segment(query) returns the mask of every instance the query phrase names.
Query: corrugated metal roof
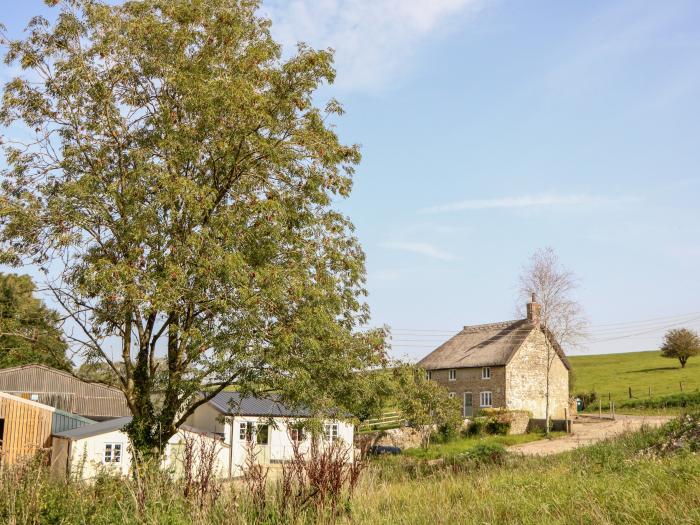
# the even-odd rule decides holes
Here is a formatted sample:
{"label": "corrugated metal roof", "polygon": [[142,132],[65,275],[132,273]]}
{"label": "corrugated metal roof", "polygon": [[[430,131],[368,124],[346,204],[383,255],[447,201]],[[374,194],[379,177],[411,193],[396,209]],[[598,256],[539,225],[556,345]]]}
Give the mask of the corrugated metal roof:
{"label": "corrugated metal roof", "polygon": [[83,426],[60,432],[53,433],[54,436],[74,440],[81,439],[123,429],[127,425],[131,422],[132,418],[131,416],[127,416]]}
{"label": "corrugated metal roof", "polygon": [[249,416],[268,416],[272,417],[276,416],[289,417],[311,417],[311,412],[304,408],[291,408],[284,405],[274,398],[260,398],[249,396],[243,397],[239,392],[228,392],[224,391],[216,395],[209,403],[222,413],[227,414]]}
{"label": "corrugated metal roof", "polygon": [[[92,422],[86,425],[58,432],[51,432],[56,437],[77,440],[99,435],[115,431],[120,431],[132,421],[133,417],[129,416],[101,422]],[[179,428],[185,431],[199,434],[221,440],[223,436],[216,433],[210,432],[187,425],[183,425]]]}
{"label": "corrugated metal roof", "polygon": [[102,384],[85,382],[64,371],[54,369],[43,365],[34,364],[4,369],[0,369],[0,391],[21,396],[25,395],[38,394],[38,402],[72,413],[88,417],[113,417],[126,416],[130,414],[124,395],[119,389]]}
{"label": "corrugated metal roof", "polygon": [[71,414],[61,410],[56,409],[53,414],[52,419],[52,433],[60,432],[96,423],[94,421],[75,414]]}

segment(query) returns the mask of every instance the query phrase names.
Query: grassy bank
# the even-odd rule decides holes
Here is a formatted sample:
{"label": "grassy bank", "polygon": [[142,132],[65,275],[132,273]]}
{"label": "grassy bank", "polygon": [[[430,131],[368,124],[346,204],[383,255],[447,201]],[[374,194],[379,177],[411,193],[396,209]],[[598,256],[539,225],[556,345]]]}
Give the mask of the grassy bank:
{"label": "grassy bank", "polygon": [[576,450],[556,457],[540,458],[509,458],[504,465],[485,466],[461,472],[446,469],[418,477],[411,473],[403,475],[395,473],[393,478],[380,468],[371,470],[354,502],[352,518],[345,518],[344,523],[385,524],[407,523],[416,524],[502,524],[507,523],[530,524],[700,524],[700,459],[694,454],[682,453],[668,457],[650,459],[638,456],[638,452],[658,440],[660,431],[647,431],[626,436],[615,441]]}
{"label": "grassy bank", "polygon": [[[496,452],[500,445],[490,436],[468,450],[485,450],[488,454],[452,454],[452,461],[436,462],[417,456],[380,458],[371,462],[352,495],[345,493],[334,510],[327,505],[301,507],[292,514],[284,512],[282,486],[269,486],[263,513],[243,484],[218,484],[202,498],[194,491],[187,495],[182,483],[158,476],[145,480],[145,490],[130,480],[105,477],[92,484],[61,482],[51,478],[45,469],[30,467],[0,475],[0,522],[20,525],[45,523],[222,524],[264,523],[423,524],[690,524],[700,523],[700,457],[691,451],[700,448],[700,424],[696,418],[692,425],[695,440],[684,450],[672,451],[656,445],[678,441],[667,436],[668,430],[647,430],[557,456],[544,458],[530,458]],[[436,449],[449,457],[450,449]]]}

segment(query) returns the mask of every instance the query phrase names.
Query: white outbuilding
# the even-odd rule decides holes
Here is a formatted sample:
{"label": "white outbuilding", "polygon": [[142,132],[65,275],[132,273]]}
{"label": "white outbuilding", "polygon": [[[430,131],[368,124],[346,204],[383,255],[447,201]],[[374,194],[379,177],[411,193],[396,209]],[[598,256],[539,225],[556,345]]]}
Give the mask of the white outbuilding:
{"label": "white outbuilding", "polygon": [[[131,422],[131,416],[109,420],[53,434],[51,461],[52,471],[58,473],[66,473],[78,479],[92,479],[102,472],[126,476],[131,472],[132,456],[128,435],[123,428]],[[194,452],[191,456],[195,463],[199,461],[201,448],[205,447],[212,456],[212,466],[215,476],[222,477],[226,475],[227,471],[229,452],[221,437],[198,429],[183,425],[176,434],[171,437],[165,447],[162,462],[162,467],[177,476],[183,472],[188,441]]]}
{"label": "white outbuilding", "polygon": [[[308,410],[289,408],[273,398],[246,397],[234,392],[221,392],[208,402],[198,407],[166,445],[162,462],[163,468],[177,475],[183,471],[187,446],[205,447],[213,457],[212,464],[215,477],[236,477],[241,475],[251,457],[259,464],[266,466],[284,463],[293,459],[295,449],[306,456],[312,448],[312,437],[305,425],[312,416]],[[69,473],[78,478],[90,479],[102,472],[129,475],[132,461],[129,439],[123,428],[131,422],[132,417],[121,417],[53,434],[52,456],[52,471],[59,473]],[[332,444],[344,454],[348,462],[354,461],[354,424],[343,420],[330,418],[320,422],[322,432],[316,439],[316,445],[321,449]],[[203,454],[195,453],[195,457],[200,458]]]}
{"label": "white outbuilding", "polygon": [[[227,472],[229,477],[241,476],[252,448],[257,463],[264,465],[280,464],[292,460],[296,445],[301,453],[307,454],[311,448],[312,439],[311,433],[305,430],[304,425],[313,415],[303,408],[291,408],[272,398],[263,398],[244,396],[236,392],[225,392],[220,393],[207,403],[198,408],[186,422],[194,427],[216,434],[221,435],[229,453]],[[322,435],[317,439],[320,447],[328,446],[333,443],[345,451],[348,463],[354,461],[354,425],[348,421],[330,418],[321,421]]]}

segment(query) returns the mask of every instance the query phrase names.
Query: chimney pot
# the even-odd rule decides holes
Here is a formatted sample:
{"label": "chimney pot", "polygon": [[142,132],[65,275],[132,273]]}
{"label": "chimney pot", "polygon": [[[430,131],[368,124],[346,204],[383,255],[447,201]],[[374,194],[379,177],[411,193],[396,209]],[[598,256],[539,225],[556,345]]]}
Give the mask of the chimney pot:
{"label": "chimney pot", "polygon": [[540,325],[541,307],[536,301],[536,296],[534,291],[531,296],[531,302],[527,303],[527,319],[531,322],[536,325]]}

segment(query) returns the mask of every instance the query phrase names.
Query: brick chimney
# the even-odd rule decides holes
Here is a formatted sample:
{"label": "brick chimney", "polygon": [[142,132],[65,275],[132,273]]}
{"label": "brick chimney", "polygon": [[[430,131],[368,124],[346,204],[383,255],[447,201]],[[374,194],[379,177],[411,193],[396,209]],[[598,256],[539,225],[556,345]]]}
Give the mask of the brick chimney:
{"label": "brick chimney", "polygon": [[540,325],[541,308],[540,304],[537,303],[535,294],[533,291],[531,298],[531,302],[527,303],[527,319],[531,322],[536,325]]}

